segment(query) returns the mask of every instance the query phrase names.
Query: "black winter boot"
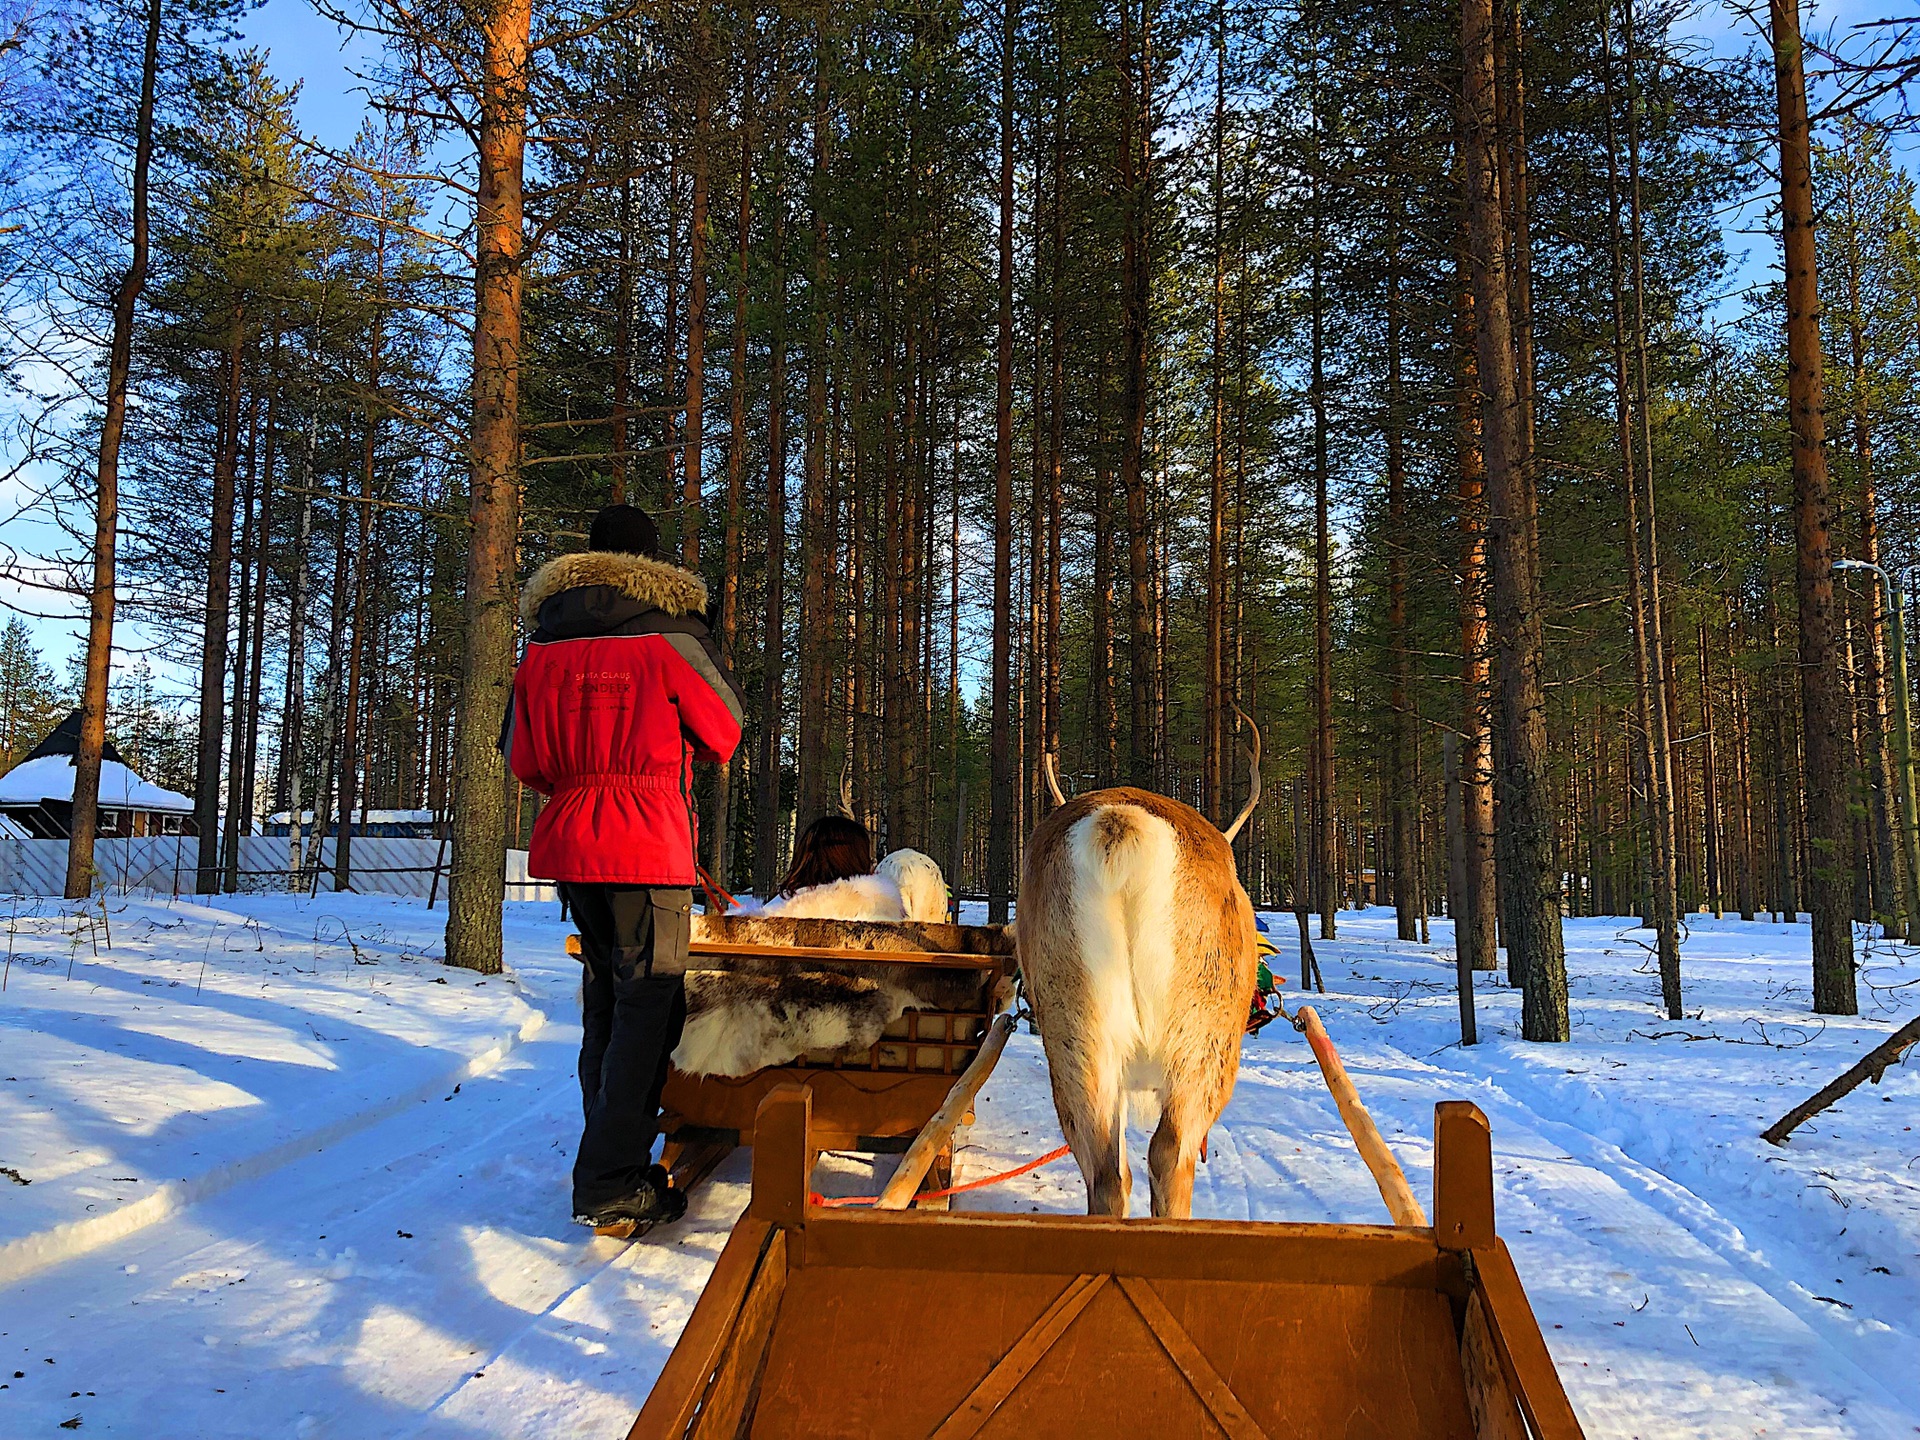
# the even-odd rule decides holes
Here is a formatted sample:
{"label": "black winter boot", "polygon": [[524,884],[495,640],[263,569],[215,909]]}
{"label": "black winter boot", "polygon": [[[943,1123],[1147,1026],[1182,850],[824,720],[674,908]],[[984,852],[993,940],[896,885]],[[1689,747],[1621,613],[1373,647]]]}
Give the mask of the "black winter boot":
{"label": "black winter boot", "polygon": [[643,1235],[659,1224],[673,1223],[685,1215],[688,1202],[684,1193],[671,1187],[665,1169],[657,1164],[651,1167],[646,1178],[634,1192],[575,1215],[576,1222],[600,1230],[618,1230],[626,1236]]}

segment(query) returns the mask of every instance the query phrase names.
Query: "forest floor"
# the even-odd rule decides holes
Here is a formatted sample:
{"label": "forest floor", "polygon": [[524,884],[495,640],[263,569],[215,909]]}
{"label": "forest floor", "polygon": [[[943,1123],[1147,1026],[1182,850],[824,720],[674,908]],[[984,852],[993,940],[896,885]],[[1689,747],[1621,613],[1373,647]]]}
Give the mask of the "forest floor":
{"label": "forest floor", "polygon": [[[553,905],[508,906],[509,974],[484,980],[437,964],[443,915],[415,901],[329,896],[109,901],[110,949],[49,899],[3,914],[12,962],[0,994],[0,1436],[113,1433],[158,1437],[620,1437],[646,1395],[746,1197],[746,1157],[737,1153],[695,1197],[688,1220],[639,1244],[597,1240],[568,1223],[567,1174],[578,1125],[576,976]],[[1920,952],[1876,943],[1866,952],[1861,1019],[1822,1023],[1808,1015],[1808,927],[1694,918],[1685,949],[1688,1021],[1665,1022],[1644,934],[1617,920],[1567,923],[1575,1039],[1554,1048],[1519,1043],[1517,994],[1480,976],[1481,1046],[1460,1048],[1448,925],[1436,921],[1431,947],[1396,942],[1387,912],[1342,915],[1339,940],[1317,946],[1329,993],[1314,1001],[1418,1193],[1430,1188],[1432,1104],[1471,1098],[1492,1120],[1500,1223],[1589,1436],[1914,1436],[1920,1420],[1920,1072],[1900,1066],[1773,1148],[1757,1132],[1911,1014]],[[1196,1214],[1231,1218],[1382,1221],[1386,1216],[1301,1040],[1277,1023],[1254,1041],[1196,1190]],[[964,1138],[963,1174],[1002,1169],[1058,1143],[1038,1039],[1022,1034],[1011,1045]],[[965,1201],[981,1208],[1075,1211],[1084,1203],[1076,1171],[1064,1161]],[[863,1157],[829,1157],[816,1183],[828,1193],[870,1193],[884,1177]],[[1293,921],[1270,918],[1290,965]]]}

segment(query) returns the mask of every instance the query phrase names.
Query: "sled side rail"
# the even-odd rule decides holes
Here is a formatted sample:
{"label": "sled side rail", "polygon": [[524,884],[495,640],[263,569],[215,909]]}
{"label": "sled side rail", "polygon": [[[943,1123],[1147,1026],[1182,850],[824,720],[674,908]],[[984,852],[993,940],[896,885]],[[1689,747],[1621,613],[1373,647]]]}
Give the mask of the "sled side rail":
{"label": "sled side rail", "polygon": [[1582,1432],[1505,1243],[1496,1235],[1490,1129],[1485,1114],[1469,1102],[1451,1101],[1435,1107],[1434,1236],[1439,1246],[1462,1255],[1470,1288],[1461,1333],[1463,1374],[1482,1440],[1582,1440]]}
{"label": "sled side rail", "polygon": [[[788,1273],[784,1230],[748,1215],[735,1226],[688,1321],[629,1434],[629,1440],[679,1440],[686,1437],[724,1434],[731,1440],[736,1429],[719,1427],[721,1408],[731,1408],[736,1427],[755,1376],[748,1372],[744,1386],[737,1383],[746,1365],[758,1366]],[[764,1326],[750,1322],[764,1312]]]}

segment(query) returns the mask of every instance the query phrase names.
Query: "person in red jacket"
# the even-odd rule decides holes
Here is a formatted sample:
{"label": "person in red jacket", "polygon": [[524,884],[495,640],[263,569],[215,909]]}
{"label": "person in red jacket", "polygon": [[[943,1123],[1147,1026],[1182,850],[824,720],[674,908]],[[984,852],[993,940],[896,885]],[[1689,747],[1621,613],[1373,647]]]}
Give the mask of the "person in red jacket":
{"label": "person in red jacket", "polygon": [[529,875],[556,881],[578,925],[585,967],[580,1080],[586,1121],[573,1172],[573,1215],[583,1224],[635,1223],[643,1227],[680,1218],[686,1201],[651,1158],[662,1090],[685,1017],[683,978],[688,956],[696,834],[692,762],[724,762],[741,736],[741,698],[704,624],[706,587],[698,576],[658,559],[656,526],[640,509],[616,504],[600,511],[592,523],[588,551],[551,560],[531,578],[522,597],[522,618],[532,635],[515,676],[507,742],[510,769],[526,784],[551,797],[537,818],[530,841]]}

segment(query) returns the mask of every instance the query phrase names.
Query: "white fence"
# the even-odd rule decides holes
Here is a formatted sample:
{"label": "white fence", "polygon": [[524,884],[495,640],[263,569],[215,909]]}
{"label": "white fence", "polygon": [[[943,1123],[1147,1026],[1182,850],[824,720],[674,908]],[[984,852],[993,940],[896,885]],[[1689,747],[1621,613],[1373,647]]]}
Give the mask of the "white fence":
{"label": "white fence", "polygon": [[[354,836],[350,849],[350,888],[359,893],[445,899],[451,845],[434,839]],[[95,847],[96,890],[192,894],[195,889],[199,847],[198,837],[155,836],[98,840]],[[247,893],[281,892],[334,889],[335,840],[324,841],[319,873],[293,871],[288,837],[254,836],[241,837],[237,889]],[[0,840],[0,893],[58,896],[64,893],[69,849],[65,840]],[[528,879],[526,851],[510,850],[507,855],[507,899],[552,901],[558,897],[551,883]]]}

